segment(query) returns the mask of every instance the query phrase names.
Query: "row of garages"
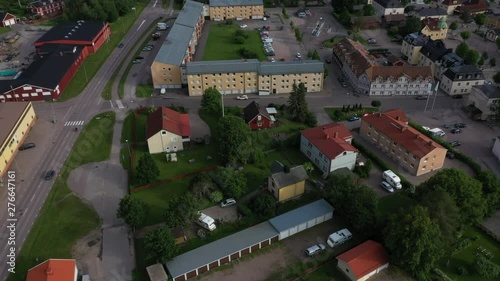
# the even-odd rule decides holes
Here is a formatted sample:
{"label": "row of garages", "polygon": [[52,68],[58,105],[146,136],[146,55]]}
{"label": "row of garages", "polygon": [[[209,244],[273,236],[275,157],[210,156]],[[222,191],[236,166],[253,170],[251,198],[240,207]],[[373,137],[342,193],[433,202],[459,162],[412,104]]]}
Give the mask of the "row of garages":
{"label": "row of garages", "polygon": [[239,232],[178,256],[166,263],[166,267],[174,281],[183,281],[223,265],[268,246],[281,240],[326,221],[332,219],[334,208],[327,202],[322,199],[309,204]]}

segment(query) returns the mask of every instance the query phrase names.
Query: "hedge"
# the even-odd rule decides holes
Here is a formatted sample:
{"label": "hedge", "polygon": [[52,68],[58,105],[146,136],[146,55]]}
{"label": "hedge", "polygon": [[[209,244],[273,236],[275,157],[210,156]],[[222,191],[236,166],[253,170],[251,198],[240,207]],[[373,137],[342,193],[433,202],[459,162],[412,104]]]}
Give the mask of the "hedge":
{"label": "hedge", "polygon": [[[391,170],[390,166],[374,154],[359,143],[354,139],[352,141],[352,145],[357,148],[360,152],[373,161],[380,169],[384,171],[387,170]],[[406,188],[410,188],[414,186],[405,178],[401,175],[396,172],[393,172],[397,175],[398,175],[401,180],[401,182],[402,186]]]}

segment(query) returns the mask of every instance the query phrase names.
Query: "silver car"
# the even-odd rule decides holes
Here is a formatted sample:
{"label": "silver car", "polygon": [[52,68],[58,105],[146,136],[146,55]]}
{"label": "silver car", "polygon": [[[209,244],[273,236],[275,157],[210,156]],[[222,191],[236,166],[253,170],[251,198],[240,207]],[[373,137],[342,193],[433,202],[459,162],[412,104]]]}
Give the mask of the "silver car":
{"label": "silver car", "polygon": [[395,192],[394,191],[394,188],[388,183],[386,181],[382,181],[381,186],[383,188],[387,191],[391,193]]}
{"label": "silver car", "polygon": [[308,248],[307,248],[305,252],[307,256],[311,257],[317,254],[324,252],[326,250],[326,246],[323,244],[317,244],[312,246]]}
{"label": "silver car", "polygon": [[231,206],[236,204],[236,200],[233,198],[229,198],[224,200],[220,203],[220,207],[223,208]]}

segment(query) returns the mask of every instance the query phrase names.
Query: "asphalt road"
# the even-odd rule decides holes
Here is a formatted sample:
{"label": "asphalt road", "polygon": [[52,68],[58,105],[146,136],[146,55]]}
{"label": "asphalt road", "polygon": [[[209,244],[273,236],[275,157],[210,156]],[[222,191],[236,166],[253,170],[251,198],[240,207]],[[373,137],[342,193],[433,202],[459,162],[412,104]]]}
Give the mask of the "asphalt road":
{"label": "asphalt road", "polygon": [[[142,35],[143,30],[153,21],[163,13],[161,1],[153,0],[143,11],[128,34],[123,39],[124,48],[114,50],[110,56],[82,93],[76,98],[64,103],[57,103],[53,105],[56,115],[64,115],[63,119],[58,119],[52,135],[52,146],[47,147],[36,169],[31,172],[32,177],[26,177],[23,182],[16,182],[16,199],[15,206],[17,211],[21,209],[24,211],[22,216],[16,215],[17,220],[15,233],[16,241],[16,253],[18,254],[51,188],[54,181],[45,181],[40,177],[49,169],[59,171],[78,137],[78,133],[73,132],[71,127],[65,127],[64,122],[72,120],[81,120],[88,122],[91,117],[103,110],[101,93],[118,64],[125,56],[129,49]],[[1,231],[0,236],[4,246],[0,246],[3,254],[0,258],[0,280],[4,280],[8,277],[7,239],[9,235],[7,216],[7,203],[4,198],[0,204],[5,207],[0,210]],[[50,103],[35,103],[35,111],[49,111]],[[83,151],[85,147],[75,149]],[[108,48],[104,44],[101,48]]]}

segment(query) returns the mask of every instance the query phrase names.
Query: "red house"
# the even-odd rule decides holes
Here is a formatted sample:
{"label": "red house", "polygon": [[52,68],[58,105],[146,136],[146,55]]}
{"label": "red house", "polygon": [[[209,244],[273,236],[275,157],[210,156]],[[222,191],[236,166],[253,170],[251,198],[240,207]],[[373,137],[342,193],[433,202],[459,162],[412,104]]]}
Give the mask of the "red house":
{"label": "red house", "polygon": [[62,13],[65,6],[65,5],[64,1],[44,0],[42,1],[36,1],[32,2],[27,5],[27,9],[33,14],[41,16],[47,16],[60,14]]}
{"label": "red house", "polygon": [[0,23],[0,27],[9,27],[15,24],[17,20],[15,16],[9,13],[1,12],[0,13],[0,17],[1,21]]}
{"label": "red house", "polygon": [[109,23],[98,21],[89,21],[79,20],[79,21],[60,24],[52,28],[34,43],[37,50],[42,46],[46,44],[62,44],[74,46],[84,46],[88,53],[95,53],[109,37],[110,33],[110,28]]}
{"label": "red house", "polygon": [[260,105],[254,101],[244,108],[244,116],[245,122],[249,125],[252,130],[257,130],[275,127],[278,123],[276,119],[277,112],[275,108],[269,108],[261,109]]}
{"label": "red house", "polygon": [[49,100],[58,99],[65,88],[67,86],[85,58],[87,53],[85,49],[81,46],[74,46],[54,44],[48,44],[41,49],[32,63],[15,77],[17,79],[7,80],[0,80],[0,102],[13,101],[26,101]]}

